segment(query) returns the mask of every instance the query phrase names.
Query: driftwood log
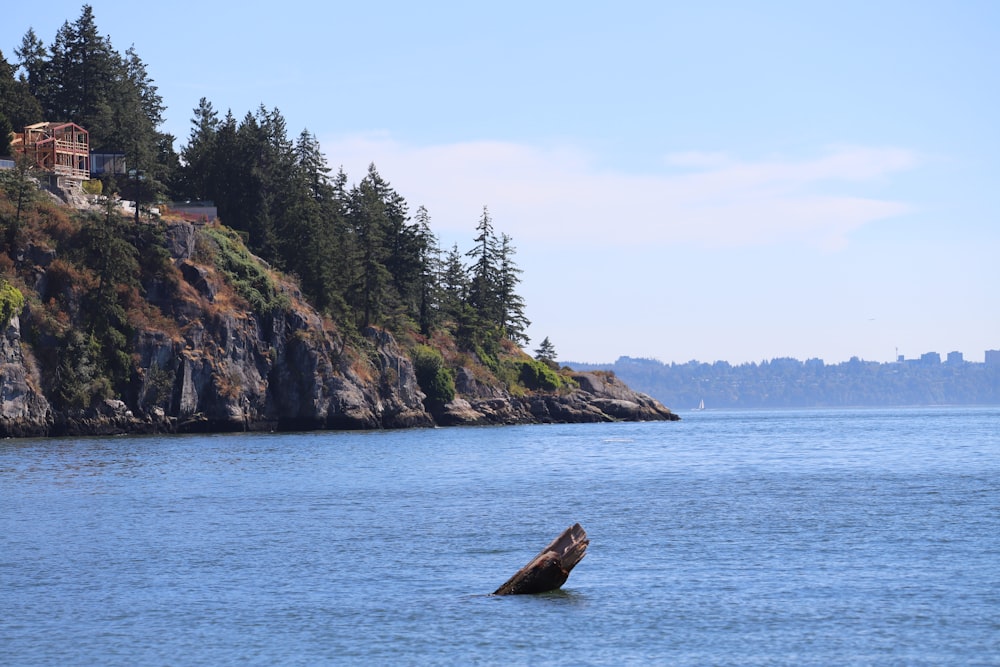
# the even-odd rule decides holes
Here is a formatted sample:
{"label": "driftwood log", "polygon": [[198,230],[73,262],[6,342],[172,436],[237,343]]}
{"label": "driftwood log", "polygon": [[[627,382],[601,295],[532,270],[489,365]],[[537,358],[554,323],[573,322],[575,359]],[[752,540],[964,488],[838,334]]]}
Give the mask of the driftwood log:
{"label": "driftwood log", "polygon": [[564,531],[532,560],[495,591],[492,595],[507,595],[540,593],[560,588],[567,580],[570,572],[584,557],[589,541],[583,528],[577,523]]}

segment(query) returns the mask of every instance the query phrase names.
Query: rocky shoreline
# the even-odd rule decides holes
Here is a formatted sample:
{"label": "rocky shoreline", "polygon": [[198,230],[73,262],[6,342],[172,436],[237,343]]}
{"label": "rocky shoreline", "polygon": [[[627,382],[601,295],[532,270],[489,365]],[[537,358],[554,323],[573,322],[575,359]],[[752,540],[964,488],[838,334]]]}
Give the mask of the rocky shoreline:
{"label": "rocky shoreline", "polygon": [[[368,335],[377,339],[378,355],[386,367],[399,369],[398,377],[389,385],[382,376],[364,382],[355,373],[334,373],[328,358],[318,353],[324,348],[311,346],[287,357],[300,360],[289,366],[271,368],[263,391],[237,393],[214,391],[216,366],[195,364],[182,353],[174,370],[172,412],[157,405],[141,411],[119,399],[107,399],[86,410],[69,413],[55,411],[45,396],[36,389],[38,379],[31,376],[31,361],[21,344],[18,318],[13,319],[0,339],[0,438],[135,434],[258,431],[351,430],[414,428],[418,427],[631,421],[672,421],[680,418],[653,398],[634,391],[613,376],[600,373],[574,373],[570,376],[577,386],[571,390],[515,397],[497,388],[475,382],[469,369],[460,372],[457,397],[433,414],[426,410],[411,364],[388,333],[371,330]],[[236,366],[243,375],[262,380],[254,363]],[[312,371],[305,373],[304,360]]]}
{"label": "rocky shoreline", "polygon": [[[529,392],[515,396],[483,377],[474,359],[456,370],[456,398],[432,413],[427,408],[410,359],[388,331],[371,327],[361,332],[360,339],[347,340],[302,299],[294,285],[284,282],[279,285],[291,306],[265,316],[234,305],[226,281],[213,266],[196,260],[197,226],[183,221],[166,224],[166,244],[177,272],[145,288],[145,300],[166,318],[148,320],[137,327],[131,345],[135,371],[128,396],[101,401],[87,410],[68,412],[55,410],[38,367],[39,355],[52,354],[52,342],[38,335],[31,319],[46,316],[34,299],[0,331],[0,437],[247,431],[385,429],[438,426],[660,420],[677,420],[677,416],[653,398],[633,391],[610,373],[569,373],[569,386],[553,392]],[[49,269],[57,254],[45,248],[30,247],[16,259],[20,275],[33,274],[36,293],[45,295]]]}

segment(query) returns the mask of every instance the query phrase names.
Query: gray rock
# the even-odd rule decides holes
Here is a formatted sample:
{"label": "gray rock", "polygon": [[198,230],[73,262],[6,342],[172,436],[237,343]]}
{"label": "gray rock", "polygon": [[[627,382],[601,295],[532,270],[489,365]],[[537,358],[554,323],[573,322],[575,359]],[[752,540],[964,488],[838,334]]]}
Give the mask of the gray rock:
{"label": "gray rock", "polygon": [[[456,379],[457,397],[432,417],[423,407],[425,396],[416,380],[413,364],[390,333],[372,326],[361,333],[361,343],[349,346],[339,332],[303,301],[296,287],[283,283],[278,286],[292,304],[285,311],[261,314],[232,307],[233,297],[217,271],[194,260],[196,231],[190,223],[169,223],[166,240],[182,280],[167,275],[146,293],[150,304],[164,314],[158,327],[153,317],[139,327],[131,346],[137,369],[128,397],[104,402],[80,414],[55,414],[41,391],[33,360],[21,345],[19,318],[14,318],[0,337],[0,435],[296,429],[361,429],[417,427],[459,424],[502,424],[669,419],[678,418],[651,397],[634,392],[610,374],[575,373],[576,388],[553,393],[542,392],[514,397],[495,383],[480,380],[472,368],[459,368]],[[55,255],[44,249],[27,249],[22,265],[37,266],[42,274]],[[44,315],[25,308],[25,317]]]}

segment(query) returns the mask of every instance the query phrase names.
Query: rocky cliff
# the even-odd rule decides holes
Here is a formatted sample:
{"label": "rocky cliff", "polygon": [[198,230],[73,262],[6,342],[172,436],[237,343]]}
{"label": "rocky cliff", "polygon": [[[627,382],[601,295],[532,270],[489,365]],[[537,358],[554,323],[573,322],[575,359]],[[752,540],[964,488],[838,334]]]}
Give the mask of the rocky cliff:
{"label": "rocky cliff", "polygon": [[[0,337],[0,436],[247,430],[361,429],[418,427],[438,425],[676,419],[675,415],[652,398],[632,391],[609,374],[573,373],[570,388],[559,392],[524,392],[517,397],[493,383],[475,380],[474,369],[458,368],[455,399],[433,414],[427,411],[411,360],[387,331],[369,327],[351,341],[303,301],[292,283],[276,283],[289,306],[262,315],[235,296],[225,277],[212,264],[197,260],[198,228],[186,222],[173,222],[166,226],[166,243],[175,272],[144,286],[146,302],[160,315],[133,324],[132,363],[135,371],[129,396],[101,401],[85,410],[55,411],[37,369],[36,357],[45,353],[46,337],[37,335],[30,345],[23,334],[25,324],[43,316],[38,299],[30,300],[20,318],[13,318]],[[31,274],[41,297],[56,253],[37,247],[18,258],[19,275]]]}

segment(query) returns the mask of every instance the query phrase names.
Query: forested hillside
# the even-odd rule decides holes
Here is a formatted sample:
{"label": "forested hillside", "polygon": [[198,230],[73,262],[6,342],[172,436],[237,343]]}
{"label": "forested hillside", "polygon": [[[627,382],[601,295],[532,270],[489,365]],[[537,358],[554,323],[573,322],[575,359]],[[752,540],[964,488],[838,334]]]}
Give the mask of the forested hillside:
{"label": "forested hillside", "polygon": [[[29,28],[11,64],[0,52],[0,134],[41,121],[74,122],[89,131],[92,150],[124,154],[129,170],[72,186],[58,186],[22,154],[0,177],[0,435],[171,429],[292,428],[361,428],[462,423],[676,418],[667,409],[607,376],[575,374],[544,357],[535,360],[522,351],[527,323],[512,238],[497,231],[486,205],[469,223],[476,233],[472,248],[439,249],[427,209],[411,207],[372,164],[356,185],[342,171],[332,176],[317,140],[305,129],[293,141],[277,108],[220,117],[207,99],[200,100],[186,144],[175,153],[175,138],[160,132],[165,107],[134,48],[120,54],[98,30],[92,8],[85,5],[76,22],[66,22],[47,47]],[[213,200],[220,219],[208,225],[169,212],[167,201]],[[123,215],[121,200],[136,201],[133,214]]]}
{"label": "forested hillside", "polygon": [[73,121],[89,131],[92,151],[124,152],[129,174],[102,176],[102,193],[136,201],[146,208],[159,201],[212,200],[223,223],[240,232],[250,251],[297,280],[310,302],[339,323],[363,327],[375,324],[397,329],[415,326],[425,337],[448,321],[463,345],[496,351],[500,340],[526,343],[524,304],[516,289],[520,280],[512,238],[496,232],[486,205],[469,226],[478,232],[472,249],[441,249],[431,229],[431,213],[421,206],[414,211],[372,164],[357,183],[350,186],[343,170],[332,176],[316,138],[304,129],[292,140],[279,109],[262,106],[237,120],[231,110],[221,116],[204,97],[194,111],[190,136],[177,153],[174,138],[159,131],[166,108],[134,47],[121,54],[98,29],[92,8],[86,4],[76,22],[66,22],[47,47],[30,27],[15,52],[18,59],[13,65],[0,54],[0,125],[18,129],[43,120]]}

